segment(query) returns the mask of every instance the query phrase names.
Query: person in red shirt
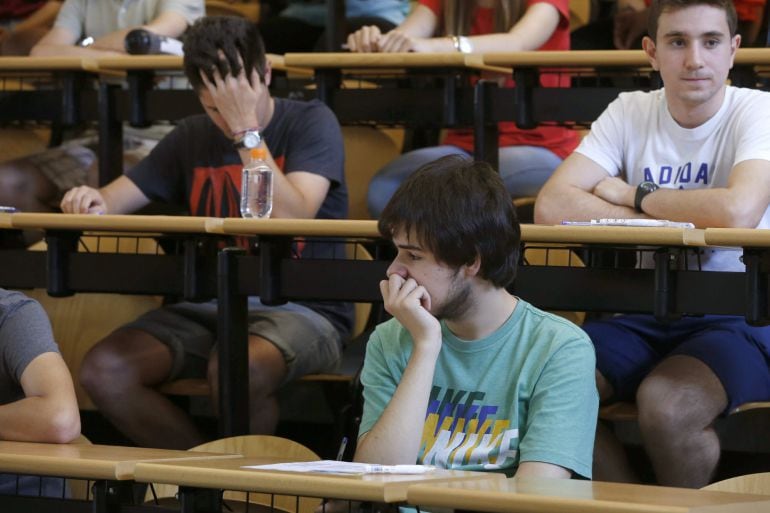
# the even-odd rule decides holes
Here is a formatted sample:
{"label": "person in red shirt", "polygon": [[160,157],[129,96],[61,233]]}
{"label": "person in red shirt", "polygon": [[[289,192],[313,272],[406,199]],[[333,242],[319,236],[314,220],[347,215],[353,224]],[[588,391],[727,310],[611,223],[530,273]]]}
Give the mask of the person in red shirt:
{"label": "person in red shirt", "polygon": [[61,3],[57,0],[4,0],[0,5],[0,55],[7,56],[17,56],[28,55],[31,49],[38,41],[51,27],[58,13]]}
{"label": "person in red shirt", "polygon": [[[420,0],[406,20],[395,29],[384,34],[375,26],[364,27],[349,36],[347,43],[352,52],[451,52],[476,53],[537,50],[570,50],[568,0],[546,0],[500,1],[492,0],[458,1]],[[499,155],[499,170],[512,197],[535,196],[542,185],[561,162],[578,144],[577,134],[565,127],[541,127],[531,130],[522,130],[510,122],[500,124]],[[369,209],[373,217],[378,216],[400,183],[415,170],[426,163],[449,154],[471,154],[473,150],[472,130],[451,130],[441,146],[418,149],[404,154],[380,170],[370,183],[368,198]],[[546,87],[569,87],[569,77],[542,76],[541,84]],[[506,79],[506,85],[512,85],[512,79]]]}

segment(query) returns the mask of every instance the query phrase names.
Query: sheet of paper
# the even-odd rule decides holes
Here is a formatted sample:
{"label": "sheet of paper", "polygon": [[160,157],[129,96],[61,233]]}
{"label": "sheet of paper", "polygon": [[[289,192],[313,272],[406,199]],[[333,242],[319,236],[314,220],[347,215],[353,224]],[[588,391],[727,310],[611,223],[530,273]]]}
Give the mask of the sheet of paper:
{"label": "sheet of paper", "polygon": [[615,226],[638,227],[662,227],[689,228],[691,229],[695,227],[693,223],[685,222],[676,222],[667,220],[651,219],[632,219],[610,218],[603,218],[601,219],[592,219],[589,221],[562,221],[562,225],[575,226]]}
{"label": "sheet of paper", "polygon": [[264,465],[245,466],[242,468],[262,470],[273,470],[297,472],[316,472],[350,474],[420,474],[431,472],[435,467],[423,465],[383,465],[327,460],[319,460],[321,461],[297,462],[283,463]]}

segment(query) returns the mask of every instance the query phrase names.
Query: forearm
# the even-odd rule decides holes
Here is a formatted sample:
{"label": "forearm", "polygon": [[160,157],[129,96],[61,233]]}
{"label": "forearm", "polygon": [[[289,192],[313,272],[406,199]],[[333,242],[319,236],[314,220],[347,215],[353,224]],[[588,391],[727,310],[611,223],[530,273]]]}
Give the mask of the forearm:
{"label": "forearm", "polygon": [[115,52],[122,53],[126,53],[125,48],[125,36],[132,30],[136,28],[144,28],[142,27],[134,27],[110,33],[94,39],[94,41],[90,47],[90,48],[95,50]]}
{"label": "forearm", "polygon": [[99,189],[99,191],[104,201],[107,214],[115,214],[115,215],[131,213],[147,205],[150,201],[132,180],[124,175],[118,178],[109,184]]}
{"label": "forearm", "polygon": [[727,188],[700,189],[694,190],[665,189],[661,188],[645,197],[642,202],[642,208],[650,216],[654,218],[693,223],[698,228],[716,227],[755,228],[758,224],[765,211],[761,208],[752,208],[751,202],[745,197],[741,197],[738,193]]}
{"label": "forearm", "polygon": [[613,204],[602,199],[592,193],[568,184],[545,186],[536,199],[534,220],[536,224],[556,225],[565,220],[584,221],[600,218],[645,218],[649,216],[636,212],[633,208]]}
{"label": "forearm", "polygon": [[55,443],[68,443],[77,437],[80,432],[80,421],[77,409],[60,405],[54,398],[34,397],[28,397],[18,401],[0,406],[0,440],[29,441]]}
{"label": "forearm", "polygon": [[44,44],[38,44],[31,51],[31,56],[42,57],[101,57],[123,55],[126,53],[97,49],[89,47],[83,47],[72,45]]}
{"label": "forearm", "polygon": [[302,191],[291,182],[281,170],[277,170],[274,166],[273,179],[273,208],[271,217],[277,218],[300,219],[312,219],[316,217],[320,204],[305,196]]}
{"label": "forearm", "polygon": [[415,348],[393,396],[381,416],[370,431],[360,440],[354,459],[355,461],[388,464],[414,464],[417,460],[424,423],[424,414],[427,410],[434,373],[437,351],[430,349],[419,351]]}

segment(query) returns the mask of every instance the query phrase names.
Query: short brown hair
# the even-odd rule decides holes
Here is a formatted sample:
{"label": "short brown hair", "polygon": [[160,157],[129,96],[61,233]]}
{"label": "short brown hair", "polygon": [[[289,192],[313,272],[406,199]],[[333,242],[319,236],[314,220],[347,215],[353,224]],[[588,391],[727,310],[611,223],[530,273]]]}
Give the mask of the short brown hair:
{"label": "short brown hair", "polygon": [[656,41],[659,19],[662,13],[666,11],[674,11],[693,6],[705,5],[724,10],[731,38],[737,34],[737,14],[732,0],[652,0],[649,8],[648,27],[648,35]]}
{"label": "short brown hair", "polygon": [[379,219],[378,228],[384,238],[392,239],[397,230],[407,234],[413,231],[421,244],[433,253],[436,260],[456,269],[464,265],[471,265],[478,256],[480,260],[479,276],[497,287],[507,287],[515,279],[521,240],[520,227],[512,201],[499,174],[485,162],[473,161],[458,155],[450,155],[424,165],[402,183],[386,206]]}

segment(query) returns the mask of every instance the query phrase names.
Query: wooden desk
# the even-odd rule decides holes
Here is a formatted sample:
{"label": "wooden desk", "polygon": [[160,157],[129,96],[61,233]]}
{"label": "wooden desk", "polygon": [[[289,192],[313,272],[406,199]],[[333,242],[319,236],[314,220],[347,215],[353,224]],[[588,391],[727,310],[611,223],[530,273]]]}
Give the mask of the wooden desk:
{"label": "wooden desk", "polygon": [[134,480],[134,471],[138,462],[145,461],[228,459],[238,458],[238,455],[170,450],[84,444],[53,444],[0,441],[0,472],[78,478],[94,480]]}
{"label": "wooden desk", "polygon": [[640,245],[665,246],[706,246],[705,231],[697,229],[645,227],[595,226],[567,226],[561,225],[553,226],[526,224],[521,226],[522,242],[585,244]]}
{"label": "wooden desk", "polygon": [[[188,300],[219,299],[220,375],[227,378],[231,386],[220,386],[220,431],[223,437],[248,432],[248,399],[246,391],[246,302],[249,295],[260,295],[266,304],[279,304],[285,301],[314,300],[380,302],[379,284],[389,263],[385,260],[349,260],[341,250],[339,258],[291,258],[290,249],[294,236],[340,240],[361,239],[381,245],[375,221],[196,218],[192,217],[37,214],[0,214],[0,228],[45,229],[49,247],[45,253],[10,249],[0,250],[0,285],[13,288],[44,287],[53,295],[66,295],[76,292],[114,292],[176,296]],[[704,245],[709,230],[670,228],[644,228],[523,225],[522,240],[534,248],[561,245],[564,252],[573,249],[590,258],[586,266],[563,266],[523,261],[511,291],[539,307],[552,310],[651,313],[663,319],[683,314],[719,314],[742,315],[755,322],[770,318],[767,297],[767,275],[761,264],[764,253],[746,253],[747,273],[708,272],[674,266],[675,259]],[[78,253],[78,239],[83,229],[106,233],[150,233],[174,243],[180,251],[163,254]],[[642,269],[598,261],[607,252],[643,252],[654,256],[655,269]],[[229,250],[216,252],[229,235],[251,235],[259,238],[260,256]],[[757,232],[737,232],[739,246]]]}
{"label": "wooden desk", "polygon": [[240,458],[238,455],[167,450],[83,444],[50,444],[0,441],[0,473],[28,474],[69,479],[82,479],[93,483],[91,501],[71,500],[61,497],[59,502],[50,498],[25,495],[0,495],[0,510],[11,513],[32,511],[50,513],[85,511],[96,513],[105,513],[109,511],[119,511],[122,505],[134,503],[133,479],[136,466],[140,461],[199,461]]}
{"label": "wooden desk", "polygon": [[460,510],[507,513],[608,513],[612,512],[637,513],[734,513],[763,512],[770,511],[770,496],[738,494],[685,489],[572,480],[524,479],[513,478],[501,481],[489,481],[418,484],[408,487],[407,498],[409,503],[428,510],[432,507],[444,507]]}
{"label": "wooden desk", "polygon": [[[0,121],[5,122],[31,121],[53,123],[60,123],[66,126],[73,125],[79,122],[96,120],[98,116],[97,108],[98,93],[91,80],[96,77],[92,72],[96,67],[95,60],[76,57],[0,57]],[[61,144],[61,133],[55,132],[52,137],[52,144]]]}
{"label": "wooden desk", "polygon": [[709,246],[744,247],[765,248],[770,247],[770,229],[749,229],[727,228],[706,228],[704,240]]}
{"label": "wooden desk", "polygon": [[458,480],[489,482],[505,481],[505,477],[501,474],[446,470],[441,469],[422,475],[344,475],[317,473],[302,473],[247,469],[242,466],[276,463],[275,459],[240,458],[226,460],[147,462],[136,463],[135,480],[139,482],[153,482],[200,488],[234,490],[312,497],[381,502],[401,502],[406,500],[408,487],[417,483],[437,483]]}

